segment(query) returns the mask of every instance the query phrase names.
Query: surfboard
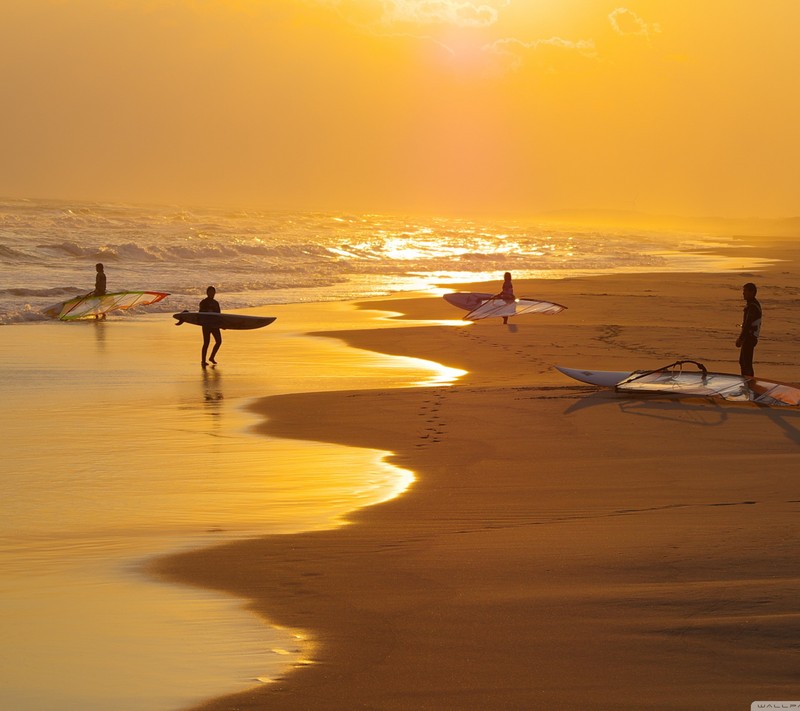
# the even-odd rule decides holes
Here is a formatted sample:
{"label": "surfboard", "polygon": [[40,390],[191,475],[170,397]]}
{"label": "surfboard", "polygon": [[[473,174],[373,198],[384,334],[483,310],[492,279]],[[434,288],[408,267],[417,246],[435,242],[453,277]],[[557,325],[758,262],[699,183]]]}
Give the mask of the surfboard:
{"label": "surfboard", "polygon": [[[732,402],[751,402],[762,405],[781,406],[800,406],[800,388],[789,384],[732,374],[708,371],[703,365],[694,361],[680,361],[655,370],[626,371],[600,371],[554,366],[561,372],[578,381],[598,386],[612,388],[619,393],[645,393],[684,396],[715,397]],[[688,363],[698,367],[698,371],[687,371],[682,367]]]}
{"label": "surfboard", "polygon": [[102,315],[115,310],[125,309],[157,303],[170,295],[166,292],[148,291],[123,291],[109,293],[102,295],[86,294],[51,306],[43,309],[43,313],[53,318],[66,321],[84,319]]}
{"label": "surfboard", "polygon": [[443,298],[452,305],[467,311],[472,311],[486,301],[490,300],[495,295],[484,293],[458,292],[456,293],[450,293],[443,295]]}
{"label": "surfboard", "polygon": [[523,297],[511,301],[503,299],[496,295],[473,292],[459,292],[442,295],[444,299],[449,303],[470,312],[462,318],[475,321],[491,317],[510,317],[530,313],[555,314],[562,311],[567,307],[552,302]]}
{"label": "surfboard", "polygon": [[559,366],[555,366],[557,370],[570,377],[578,381],[588,384],[604,387],[612,388],[632,374],[632,371],[601,371],[571,368]]}
{"label": "surfboard", "polygon": [[173,315],[177,322],[176,326],[184,323],[215,328],[233,330],[250,330],[264,327],[275,321],[277,317],[255,316],[239,314],[204,312],[194,312],[184,311]]}

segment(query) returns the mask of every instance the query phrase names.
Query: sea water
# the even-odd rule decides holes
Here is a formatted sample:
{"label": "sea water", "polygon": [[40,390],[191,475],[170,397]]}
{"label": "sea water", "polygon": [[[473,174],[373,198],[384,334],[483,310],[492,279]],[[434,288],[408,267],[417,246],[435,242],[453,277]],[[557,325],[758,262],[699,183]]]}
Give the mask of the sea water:
{"label": "sea water", "polygon": [[705,270],[725,268],[724,259],[712,253],[719,241],[709,235],[598,230],[561,230],[519,220],[485,220],[369,214],[276,212],[33,200],[0,200],[0,325],[45,319],[40,309],[94,289],[95,263],[104,263],[109,291],[154,290],[170,292],[171,297],[147,311],[195,310],[208,285],[214,285],[225,310],[276,303],[319,302],[360,298],[454,283],[502,279],[503,272],[511,271],[515,278],[564,276],[619,271]]}

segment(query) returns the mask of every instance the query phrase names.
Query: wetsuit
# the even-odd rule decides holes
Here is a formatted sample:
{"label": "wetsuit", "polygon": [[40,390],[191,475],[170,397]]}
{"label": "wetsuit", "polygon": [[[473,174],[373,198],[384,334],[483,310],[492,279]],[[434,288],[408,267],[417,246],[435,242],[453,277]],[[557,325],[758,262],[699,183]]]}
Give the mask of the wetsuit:
{"label": "wetsuit", "polygon": [[[506,304],[513,303],[516,299],[513,291],[513,287],[511,279],[505,279],[503,283],[501,292],[499,296]],[[503,316],[503,323],[508,324],[508,315]]]}
{"label": "wetsuit", "polygon": [[100,271],[101,272],[97,272],[95,286],[93,294],[97,296],[104,295],[106,292],[106,276],[104,272]]}
{"label": "wetsuit", "polygon": [[741,334],[740,335],[741,341],[739,362],[742,376],[754,376],[753,360],[754,350],[759,338],[762,320],[762,309],[760,304],[756,298],[748,299],[743,311],[743,318]]}
{"label": "wetsuit", "polygon": [[[215,356],[222,343],[222,338],[220,329],[204,325],[202,326],[203,342],[201,360],[204,366],[206,362],[206,355],[211,336],[213,336],[215,343],[211,353],[210,359],[212,363],[215,363]],[[203,312],[208,312],[221,313],[220,305],[216,299],[209,296],[200,302],[198,311]]]}

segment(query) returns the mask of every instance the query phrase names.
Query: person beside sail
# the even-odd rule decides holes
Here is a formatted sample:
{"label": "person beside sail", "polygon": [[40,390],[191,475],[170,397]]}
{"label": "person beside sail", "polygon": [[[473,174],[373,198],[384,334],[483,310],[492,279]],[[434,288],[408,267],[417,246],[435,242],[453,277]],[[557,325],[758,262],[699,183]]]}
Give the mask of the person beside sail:
{"label": "person beside sail", "polygon": [[[104,265],[98,262],[95,266],[96,270],[95,287],[91,295],[96,296],[104,296],[106,292],[107,279],[104,270]],[[93,314],[95,319],[106,319],[106,312]]]}
{"label": "person beside sail", "polygon": [[740,349],[739,363],[742,376],[754,377],[754,368],[753,364],[754,350],[758,342],[760,335],[762,319],[762,310],[760,302],[756,299],[757,287],[754,283],[748,282],[742,286],[742,295],[746,302],[743,312],[743,319],[740,333],[736,341],[736,347]]}

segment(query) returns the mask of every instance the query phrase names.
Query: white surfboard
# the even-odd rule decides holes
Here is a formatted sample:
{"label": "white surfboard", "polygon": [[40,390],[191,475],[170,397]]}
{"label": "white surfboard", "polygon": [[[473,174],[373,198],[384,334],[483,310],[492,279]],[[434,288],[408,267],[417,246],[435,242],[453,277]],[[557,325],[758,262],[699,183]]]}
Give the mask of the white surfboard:
{"label": "white surfboard", "polygon": [[570,377],[581,382],[602,387],[607,387],[612,388],[622,381],[630,377],[633,371],[601,371],[570,368],[559,366],[555,366],[557,370]]}
{"label": "white surfboard", "polygon": [[486,293],[464,292],[458,292],[456,293],[450,293],[443,295],[443,298],[452,305],[467,311],[471,311],[478,307],[485,302],[491,299],[495,295]]}

